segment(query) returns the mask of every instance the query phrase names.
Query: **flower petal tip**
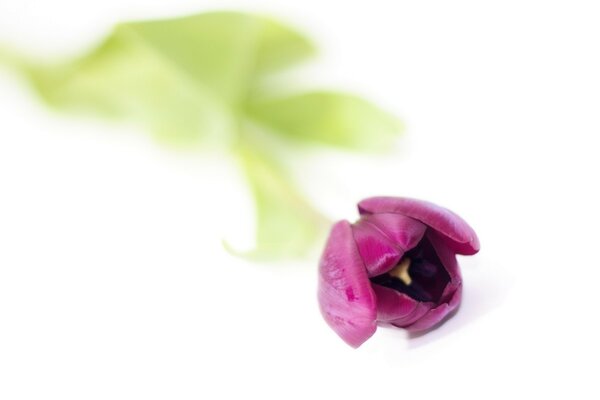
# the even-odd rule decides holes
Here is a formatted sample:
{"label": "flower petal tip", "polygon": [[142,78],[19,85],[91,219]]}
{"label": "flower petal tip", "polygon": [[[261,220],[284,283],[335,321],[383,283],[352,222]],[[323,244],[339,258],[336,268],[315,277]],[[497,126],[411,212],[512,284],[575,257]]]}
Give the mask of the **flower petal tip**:
{"label": "flower petal tip", "polygon": [[358,211],[362,215],[385,213],[395,213],[416,219],[445,236],[449,245],[457,254],[472,255],[478,252],[480,248],[479,240],[475,232],[466,221],[452,211],[427,201],[410,198],[381,196],[367,198],[358,203]]}

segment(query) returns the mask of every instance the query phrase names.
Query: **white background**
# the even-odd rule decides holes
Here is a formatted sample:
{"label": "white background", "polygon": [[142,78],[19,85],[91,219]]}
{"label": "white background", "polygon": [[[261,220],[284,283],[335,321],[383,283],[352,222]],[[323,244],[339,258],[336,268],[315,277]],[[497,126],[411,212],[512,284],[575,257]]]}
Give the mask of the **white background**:
{"label": "white background", "polygon": [[600,117],[600,6],[594,1],[374,1],[365,2],[287,1],[66,1],[0,0],[0,40],[41,55],[75,54],[99,39],[115,21],[176,15],[209,9],[229,8],[268,12],[308,31],[320,44],[322,55],[313,66],[318,82],[364,93],[400,115],[408,127],[395,155],[378,159],[319,153],[305,163],[302,184],[311,197],[334,219],[355,219],[354,203],[362,197],[380,194],[421,197],[453,209],[471,223],[481,237],[482,249],[477,256],[461,259],[466,287],[462,310],[437,331],[411,340],[402,330],[381,329],[357,351],[347,346],[323,323],[316,304],[316,260],[272,265],[252,264],[229,256],[220,247],[223,236],[244,241],[253,226],[249,197],[230,160],[215,154],[202,157],[172,153],[131,128],[86,120],[74,120],[48,111],[19,79],[0,71],[0,399],[70,399],[365,398],[519,398],[523,397],[598,398],[598,288],[600,284],[598,186]]}

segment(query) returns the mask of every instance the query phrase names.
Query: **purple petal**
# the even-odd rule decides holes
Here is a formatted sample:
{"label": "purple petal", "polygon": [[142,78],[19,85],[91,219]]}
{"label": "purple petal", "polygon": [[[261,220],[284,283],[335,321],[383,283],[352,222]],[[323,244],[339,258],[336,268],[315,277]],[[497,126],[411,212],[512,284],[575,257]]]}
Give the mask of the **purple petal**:
{"label": "purple petal", "polygon": [[408,331],[417,332],[427,330],[437,325],[449,314],[457,308],[460,303],[462,295],[462,286],[459,286],[452,296],[449,302],[442,304],[437,307],[430,310],[421,318],[413,324],[405,327]]}
{"label": "purple petal", "polygon": [[374,226],[365,220],[361,219],[352,226],[353,235],[359,252],[369,276],[375,276],[380,275],[389,271],[397,264],[404,253],[404,250],[400,249],[396,246],[379,230]]}
{"label": "purple petal", "polygon": [[375,226],[382,232],[397,246],[406,251],[412,249],[419,243],[423,236],[427,227],[422,223],[412,218],[400,214],[388,213],[379,213],[363,216],[361,220],[367,221]]}
{"label": "purple petal", "polygon": [[429,231],[427,237],[432,245],[434,250],[450,277],[450,281],[445,287],[439,302],[448,302],[456,291],[462,284],[462,278],[457,260],[453,250],[448,247],[447,243],[441,235],[435,231]]}
{"label": "purple petal", "polygon": [[372,284],[377,298],[377,320],[381,322],[388,322],[400,327],[414,323],[435,305],[429,302],[420,302],[401,292],[376,284]]}
{"label": "purple petal", "polygon": [[358,347],[375,333],[376,327],[376,299],[363,262],[360,257],[352,232],[350,224],[346,221],[340,221],[333,226],[323,254],[320,261],[318,298],[321,311],[327,323],[343,340],[353,347]]}
{"label": "purple petal", "polygon": [[360,214],[389,213],[398,213],[418,220],[445,236],[446,240],[453,251],[460,254],[471,255],[479,252],[479,242],[477,236],[471,227],[461,218],[451,211],[431,203],[415,199],[394,197],[373,197],[361,201],[358,205]]}

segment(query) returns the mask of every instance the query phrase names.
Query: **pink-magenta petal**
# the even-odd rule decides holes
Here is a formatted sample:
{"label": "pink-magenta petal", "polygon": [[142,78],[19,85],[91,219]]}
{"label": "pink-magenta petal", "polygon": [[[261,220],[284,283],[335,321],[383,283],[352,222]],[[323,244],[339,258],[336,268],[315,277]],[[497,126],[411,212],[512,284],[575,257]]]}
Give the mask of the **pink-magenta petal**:
{"label": "pink-magenta petal", "polygon": [[462,295],[462,286],[459,286],[452,296],[448,303],[444,303],[430,310],[422,317],[413,324],[405,327],[408,331],[417,332],[427,330],[432,328],[439,324],[441,321],[457,308],[460,303]]}
{"label": "pink-magenta petal", "polygon": [[425,201],[408,198],[392,197],[372,197],[361,201],[358,205],[359,212],[362,214],[387,213],[398,213],[418,220],[445,236],[448,245],[455,252],[459,254],[470,255],[477,253],[479,250],[479,241],[475,232],[463,219],[451,211],[431,203]]}
{"label": "pink-magenta petal", "polygon": [[363,262],[360,257],[352,232],[350,224],[346,221],[340,221],[333,226],[319,265],[319,279],[318,298],[321,311],[327,323],[343,340],[353,347],[358,347],[376,332],[376,299]]}
{"label": "pink-magenta petal", "polygon": [[420,302],[403,293],[377,284],[373,284],[373,288],[375,292],[377,300],[377,320],[380,322],[388,322],[399,326],[412,324],[420,318],[435,305],[429,302]]}
{"label": "pink-magenta petal", "polygon": [[400,214],[390,213],[380,213],[376,214],[366,215],[361,218],[361,221],[365,221],[375,226],[389,238],[397,246],[406,251],[415,247],[423,237],[427,227],[418,220]]}
{"label": "pink-magenta petal", "polygon": [[412,313],[403,317],[390,321],[391,324],[397,327],[402,328],[413,324],[423,317],[426,313],[432,309],[433,303],[425,302],[427,303],[419,303],[418,305]]}
{"label": "pink-magenta petal", "polygon": [[462,285],[462,278],[456,255],[452,250],[448,248],[444,239],[437,231],[429,231],[427,236],[442,264],[450,276],[450,280],[442,293],[440,300],[441,303],[449,302],[451,298],[459,287]]}
{"label": "pink-magenta petal", "polygon": [[353,235],[359,252],[369,276],[376,276],[390,271],[397,264],[404,253],[405,252],[393,243],[377,228],[365,220],[362,219],[352,226]]}

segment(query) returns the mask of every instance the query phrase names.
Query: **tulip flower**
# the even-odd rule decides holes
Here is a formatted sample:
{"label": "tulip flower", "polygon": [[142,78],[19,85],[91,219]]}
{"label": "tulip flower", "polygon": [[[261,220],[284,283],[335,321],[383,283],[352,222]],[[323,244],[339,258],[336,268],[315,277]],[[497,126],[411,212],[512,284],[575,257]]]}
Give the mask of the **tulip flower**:
{"label": "tulip flower", "polygon": [[479,241],[473,229],[462,219],[451,211],[428,202],[407,198],[385,197],[372,197],[358,203],[360,218],[354,225],[345,220],[337,222],[332,228],[319,265],[319,281],[318,298],[322,315],[331,328],[349,345],[358,347],[373,335],[379,324],[389,324],[413,332],[426,331],[440,324],[452,311],[456,310],[461,300],[462,280],[455,254],[471,255],[479,251]]}

